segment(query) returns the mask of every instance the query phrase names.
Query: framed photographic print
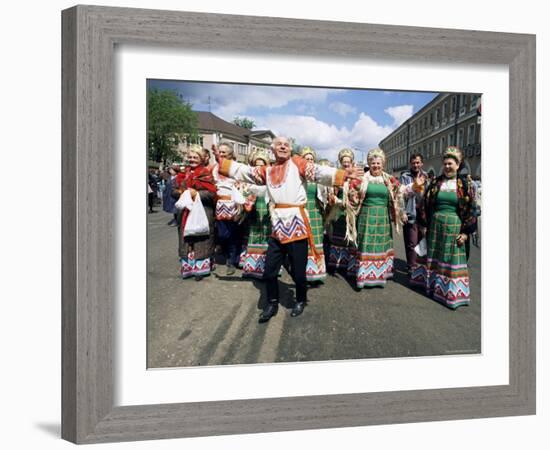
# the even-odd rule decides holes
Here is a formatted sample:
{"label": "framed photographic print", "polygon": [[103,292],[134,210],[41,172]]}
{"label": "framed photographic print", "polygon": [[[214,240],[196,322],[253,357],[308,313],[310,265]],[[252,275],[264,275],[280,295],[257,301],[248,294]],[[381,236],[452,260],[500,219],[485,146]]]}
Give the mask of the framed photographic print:
{"label": "framed photographic print", "polygon": [[[527,414],[535,413],[535,137],[535,37],[530,35],[82,6],[63,11],[63,438],[83,443],[293,430]],[[278,315],[257,323],[266,298],[262,283],[243,280],[237,260],[228,266],[229,251],[222,242],[213,262],[182,280],[189,271],[189,252],[178,253],[178,237],[183,238],[182,216],[175,209],[160,213],[155,192],[171,178],[156,178],[175,163],[173,177],[192,168],[192,148],[230,145],[236,162],[249,163],[251,153],[258,152],[274,161],[278,134],[293,138],[292,151],[305,155],[311,146],[316,157],[336,166],[340,150],[348,148],[362,167],[376,164],[366,158],[374,146],[384,150],[385,170],[398,178],[408,169],[410,155],[420,154],[427,172],[439,175],[444,147],[462,146],[469,175],[483,175],[483,193],[496,194],[483,211],[482,247],[471,246],[471,306],[453,310],[408,287],[402,236],[393,235],[397,256],[392,255],[394,282],[382,289],[366,290],[339,274],[310,290],[308,306],[293,317],[292,295],[283,292]],[[181,153],[162,154],[160,141],[153,140],[153,106],[162,96],[188,108],[196,120],[189,132],[174,136],[170,149]],[[282,272],[279,285],[293,289],[297,271],[292,261]],[[451,374],[484,372],[492,366],[500,370],[500,376],[468,378]],[[481,142],[484,149],[507,148],[509,153],[491,153],[490,164],[481,166]],[[499,261],[491,276],[484,263],[492,257]],[[249,191],[235,189],[233,200],[249,198]],[[496,219],[504,201],[509,222]],[[403,72],[416,81],[403,87]],[[243,238],[237,252],[246,254]]]}

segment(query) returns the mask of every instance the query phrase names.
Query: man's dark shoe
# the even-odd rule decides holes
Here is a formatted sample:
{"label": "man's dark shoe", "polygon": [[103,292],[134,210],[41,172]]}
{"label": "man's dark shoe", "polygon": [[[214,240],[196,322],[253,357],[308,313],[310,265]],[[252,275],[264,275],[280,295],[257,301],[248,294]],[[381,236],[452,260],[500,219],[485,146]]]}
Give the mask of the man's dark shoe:
{"label": "man's dark shoe", "polygon": [[197,276],[195,276],[195,281],[197,281],[197,282],[202,280],[204,277],[205,276],[199,275]]}
{"label": "man's dark shoe", "polygon": [[297,302],[293,308],[291,312],[291,317],[296,317],[302,314],[306,305],[306,303],[304,302]]}
{"label": "man's dark shoe", "polygon": [[277,314],[278,310],[278,303],[267,303],[269,304],[265,307],[260,315],[259,319],[259,323],[263,323],[268,322],[271,318]]}

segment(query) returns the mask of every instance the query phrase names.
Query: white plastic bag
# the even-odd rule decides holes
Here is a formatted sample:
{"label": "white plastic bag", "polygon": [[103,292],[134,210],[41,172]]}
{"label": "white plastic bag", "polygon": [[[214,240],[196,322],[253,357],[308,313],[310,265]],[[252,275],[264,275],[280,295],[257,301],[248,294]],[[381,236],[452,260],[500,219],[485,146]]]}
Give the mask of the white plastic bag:
{"label": "white plastic bag", "polygon": [[184,231],[183,233],[184,237],[195,236],[201,236],[208,235],[210,231],[209,228],[208,218],[207,217],[198,192],[193,203],[191,208],[186,208],[190,210],[190,211],[186,221]]}
{"label": "white plastic bag", "polygon": [[191,210],[194,203],[188,190],[185,190],[180,196],[180,197],[175,204],[175,207],[179,210],[187,209]]}
{"label": "white plastic bag", "polygon": [[245,203],[245,199],[241,192],[234,186],[232,186],[231,191],[231,199],[234,203],[238,205],[242,205]]}
{"label": "white plastic bag", "polygon": [[414,249],[418,256],[425,256],[427,253],[427,243],[426,238],[423,238],[415,247]]}

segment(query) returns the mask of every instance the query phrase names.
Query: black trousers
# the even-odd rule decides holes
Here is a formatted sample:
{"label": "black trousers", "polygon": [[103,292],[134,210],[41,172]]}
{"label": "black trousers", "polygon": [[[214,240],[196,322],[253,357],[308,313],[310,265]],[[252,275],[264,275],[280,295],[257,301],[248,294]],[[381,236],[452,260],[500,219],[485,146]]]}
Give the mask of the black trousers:
{"label": "black trousers", "polygon": [[403,225],[403,231],[405,247],[407,263],[408,269],[411,269],[416,263],[417,259],[417,255],[415,249],[416,245],[421,241],[424,236],[421,232],[420,227],[417,223],[407,223]]}
{"label": "black trousers", "polygon": [[306,239],[296,241],[285,244],[282,244],[271,236],[268,241],[268,247],[266,257],[266,267],[263,275],[263,279],[266,283],[267,293],[267,301],[275,303],[279,301],[278,275],[286,255],[288,255],[291,267],[291,274],[296,286],[296,298],[297,302],[307,302],[307,289],[306,270],[308,250],[308,240]]}

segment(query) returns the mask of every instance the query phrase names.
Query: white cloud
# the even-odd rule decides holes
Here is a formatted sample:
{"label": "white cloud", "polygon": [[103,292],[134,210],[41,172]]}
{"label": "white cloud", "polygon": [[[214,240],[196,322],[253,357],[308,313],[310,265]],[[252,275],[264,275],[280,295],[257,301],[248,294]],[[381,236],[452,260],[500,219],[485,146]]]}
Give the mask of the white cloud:
{"label": "white cloud", "polygon": [[349,114],[356,113],[357,109],[351,105],[341,102],[332,102],[329,106],[330,109],[340,115],[344,117]]}
{"label": "white cloud", "polygon": [[413,105],[401,105],[399,106],[389,107],[384,110],[384,112],[391,116],[394,121],[394,126],[397,127],[403,123],[406,120],[412,116],[414,107]]}
{"label": "white cloud", "polygon": [[310,104],[321,104],[326,101],[329,94],[333,94],[340,91],[335,89],[313,88],[304,88],[276,86],[231,85],[212,84],[189,85],[184,95],[185,99],[194,105],[204,105],[209,104],[212,112],[225,120],[230,121],[237,115],[247,115],[249,110],[256,108],[274,109],[283,107],[294,101],[304,101],[310,108],[307,112],[312,112]]}
{"label": "white cloud", "polygon": [[361,159],[365,156],[367,151],[377,146],[379,142],[394,129],[390,126],[382,126],[365,113],[361,113],[351,130],[344,126],[340,127],[322,121],[310,116],[300,115],[289,115],[273,114],[260,118],[253,118],[260,128],[270,129],[276,134],[295,138],[300,145],[311,146],[323,156],[335,162],[339,150],[345,147],[354,148],[366,153],[356,155],[357,159]]}

